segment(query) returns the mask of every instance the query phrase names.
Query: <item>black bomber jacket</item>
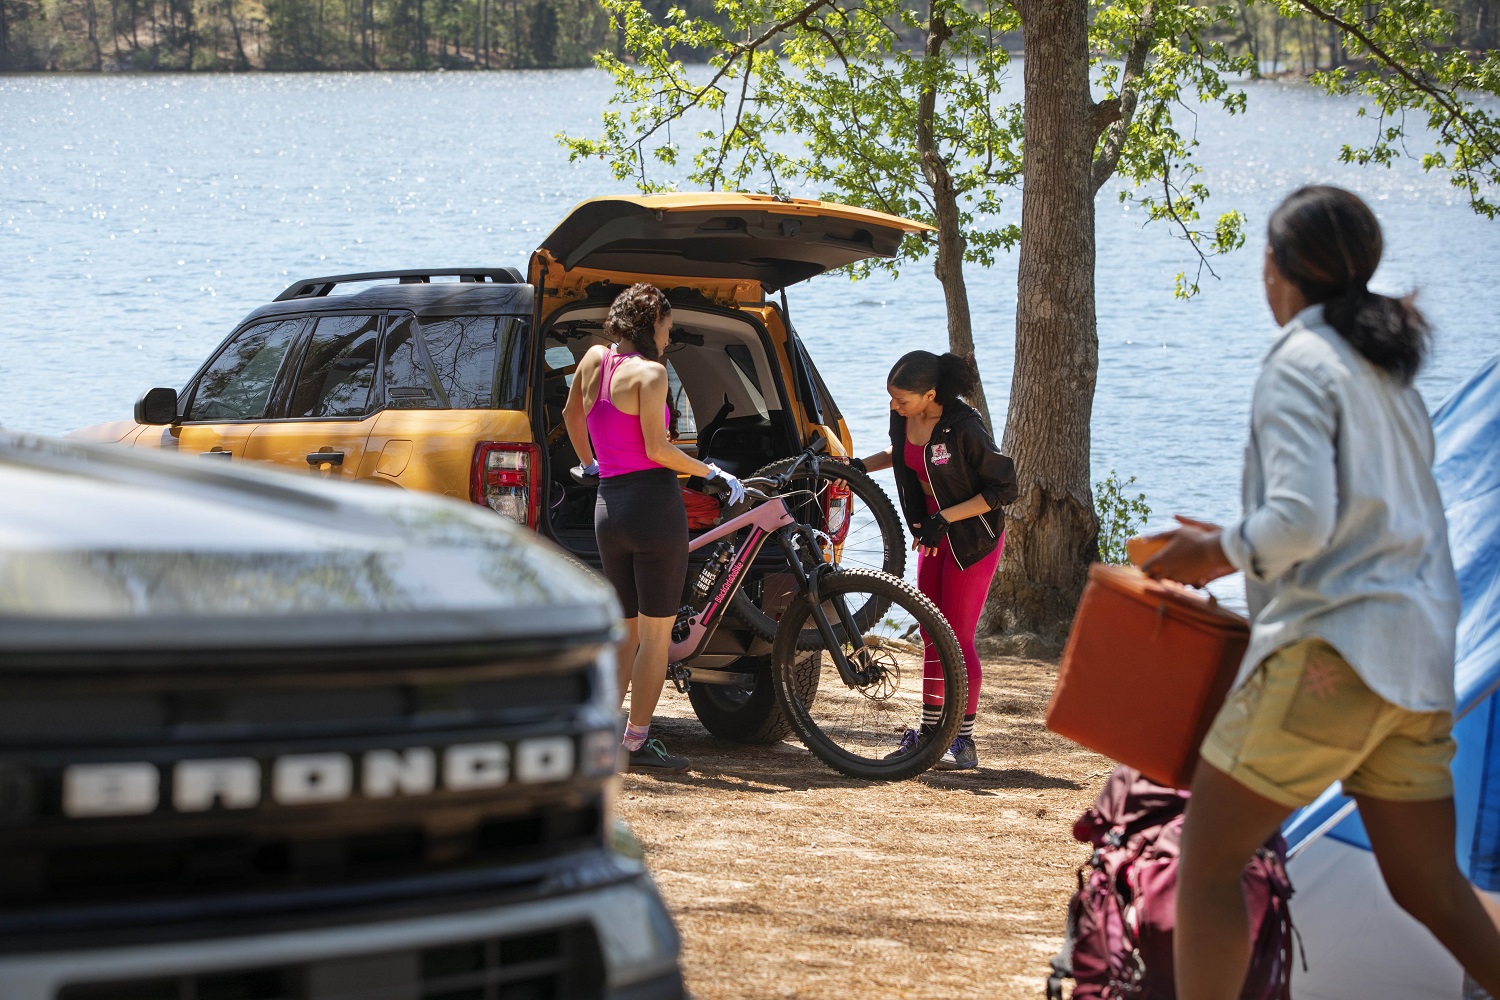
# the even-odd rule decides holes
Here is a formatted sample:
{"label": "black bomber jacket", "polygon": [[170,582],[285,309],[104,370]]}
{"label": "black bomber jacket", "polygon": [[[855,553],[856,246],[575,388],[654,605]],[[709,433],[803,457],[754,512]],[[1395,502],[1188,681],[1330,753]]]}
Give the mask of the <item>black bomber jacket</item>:
{"label": "black bomber jacket", "polygon": [[[978,413],[967,404],[957,400],[945,407],[924,450],[928,479],[940,508],[950,507],[983,494],[991,509],[980,516],[952,522],[946,536],[959,567],[966,568],[987,556],[998,545],[1005,521],[1000,507],[1014,501],[1018,495],[1018,484],[1012,459],[1000,453]],[[906,419],[892,410],[890,425],[893,466],[901,508],[909,527],[915,529],[927,517],[925,495],[917,475],[905,462]]]}

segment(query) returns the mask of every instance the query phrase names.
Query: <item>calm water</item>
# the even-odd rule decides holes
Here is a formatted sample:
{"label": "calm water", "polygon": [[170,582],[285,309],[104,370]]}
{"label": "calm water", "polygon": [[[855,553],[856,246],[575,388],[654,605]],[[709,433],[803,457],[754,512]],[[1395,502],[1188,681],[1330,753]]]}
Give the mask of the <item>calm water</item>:
{"label": "calm water", "polygon": [[[0,77],[0,425],[50,434],[129,414],[137,393],[152,385],[180,385],[239,318],[301,276],[387,268],[511,264],[523,269],[531,250],[577,200],[622,190],[599,161],[570,165],[554,134],[595,132],[609,82],[592,70],[480,75],[316,75],[232,77]],[[1224,519],[1236,510],[1239,456],[1256,365],[1273,332],[1259,287],[1261,232],[1267,212],[1284,193],[1305,182],[1333,182],[1359,191],[1381,215],[1389,252],[1374,284],[1384,292],[1416,288],[1437,332],[1437,356],[1420,384],[1433,406],[1500,344],[1495,332],[1500,225],[1479,220],[1443,180],[1406,163],[1389,170],[1338,166],[1339,146],[1367,138],[1374,125],[1354,116],[1353,102],[1330,99],[1298,84],[1248,83],[1250,113],[1234,120],[1205,110],[1197,127],[1215,212],[1235,206],[1249,215],[1252,238],[1188,304],[1171,298],[1174,274],[1195,265],[1185,245],[1102,192],[1098,208],[1098,308],[1100,368],[1094,415],[1094,469],[1135,476],[1161,524],[1175,510]],[[830,275],[791,290],[792,315],[853,426],[859,448],[874,449],[885,432],[884,376],[894,358],[915,347],[941,350],[947,341],[941,291],[927,266],[912,266],[900,276],[856,283]],[[1013,258],[969,274],[980,363],[997,421],[1003,418],[1011,376],[1015,289]]]}

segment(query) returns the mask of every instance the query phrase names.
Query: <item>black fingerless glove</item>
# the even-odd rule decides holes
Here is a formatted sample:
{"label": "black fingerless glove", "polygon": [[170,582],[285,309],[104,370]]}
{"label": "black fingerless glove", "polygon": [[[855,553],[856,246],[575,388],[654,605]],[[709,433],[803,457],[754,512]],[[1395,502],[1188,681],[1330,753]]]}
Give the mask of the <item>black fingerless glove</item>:
{"label": "black fingerless glove", "polygon": [[850,457],[847,464],[853,469],[863,474],[868,474],[868,469],[864,461],[857,457]]}
{"label": "black fingerless glove", "polygon": [[914,529],[914,535],[921,545],[928,548],[935,548],[939,546],[949,529],[950,523],[942,517],[941,513],[933,513]]}

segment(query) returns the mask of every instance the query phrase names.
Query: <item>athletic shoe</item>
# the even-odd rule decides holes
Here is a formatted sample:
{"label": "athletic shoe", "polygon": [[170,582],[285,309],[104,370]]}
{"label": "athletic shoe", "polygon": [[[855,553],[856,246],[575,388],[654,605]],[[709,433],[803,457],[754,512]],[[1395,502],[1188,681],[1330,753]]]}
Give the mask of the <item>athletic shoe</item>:
{"label": "athletic shoe", "polygon": [[950,747],[933,766],[936,770],[956,770],[977,768],[977,753],[974,740],[970,737],[958,736]]}
{"label": "athletic shoe", "polygon": [[898,748],[887,755],[883,759],[890,760],[915,751],[921,738],[918,729],[908,728],[904,731]]}
{"label": "athletic shoe", "polygon": [[689,767],[689,762],[685,757],[669,754],[659,739],[651,738],[644,743],[641,748],[628,752],[628,763],[627,770],[631,772],[646,771],[656,771],[677,772],[685,770]]}

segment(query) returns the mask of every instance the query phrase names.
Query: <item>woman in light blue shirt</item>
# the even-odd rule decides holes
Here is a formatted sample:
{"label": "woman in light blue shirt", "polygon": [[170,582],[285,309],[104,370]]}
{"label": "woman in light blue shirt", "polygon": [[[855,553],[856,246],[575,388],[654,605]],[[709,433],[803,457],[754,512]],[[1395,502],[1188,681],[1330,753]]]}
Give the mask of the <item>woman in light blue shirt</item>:
{"label": "woman in light blue shirt", "polygon": [[1183,1000],[1239,997],[1252,946],[1240,879],[1245,863],[1293,810],[1309,803],[1336,779],[1356,800],[1381,871],[1397,903],[1427,926],[1486,990],[1500,997],[1500,907],[1471,887],[1457,866],[1451,777],[1454,643],[1459,604],[1442,506],[1431,472],[1433,441],[1426,408],[1412,383],[1430,345],[1427,325],[1411,301],[1374,294],[1366,287],[1381,257],[1382,238],[1376,217],[1358,197],[1335,187],[1306,187],[1291,194],[1270,217],[1264,275],[1267,299],[1281,332],[1266,355],[1255,390],[1242,485],[1243,518],[1226,528],[1186,519],[1144,571],[1195,585],[1238,570],[1245,572],[1253,629],[1238,683],[1204,741],[1183,831],[1175,937],[1177,995]]}

